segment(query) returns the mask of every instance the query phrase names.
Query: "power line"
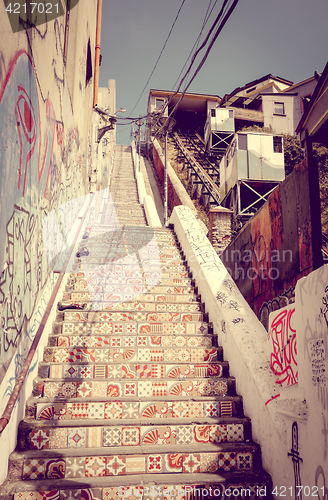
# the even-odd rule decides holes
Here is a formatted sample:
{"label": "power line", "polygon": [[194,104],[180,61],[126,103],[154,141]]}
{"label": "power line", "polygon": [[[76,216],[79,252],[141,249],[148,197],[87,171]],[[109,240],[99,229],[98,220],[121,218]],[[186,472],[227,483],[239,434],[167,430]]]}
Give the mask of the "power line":
{"label": "power line", "polygon": [[201,30],[186,60],[184,65],[181,70],[173,86],[173,90],[174,89],[178,82],[180,77],[190,58],[195,48],[196,47],[197,47],[204,29],[206,24],[207,24],[208,20],[211,15],[218,0],[215,0],[214,4],[213,5],[209,14],[208,14],[212,1],[213,0],[210,0],[204,19],[203,24],[201,28]]}
{"label": "power line", "polygon": [[139,97],[135,105],[130,114],[132,114],[139,102],[155,70],[164,50],[172,32],[181,10],[186,0],[182,0],[182,2],[179,9],[175,19],[172,25],[168,35],[166,39],[162,49],[151,73]]}
{"label": "power line", "polygon": [[[169,104],[175,95],[177,95],[181,86],[183,82],[187,77],[192,67],[199,52],[204,48],[208,41],[211,35],[218,23],[220,23],[214,34],[202,59],[198,66],[193,75],[185,87],[178,101],[171,112],[169,116],[171,117],[175,112],[177,108],[184,96],[187,90],[193,81],[204,64],[217,38],[231,15],[237,4],[239,0],[235,0],[224,16],[228,3],[229,5],[230,0],[224,0],[224,1],[219,13],[211,27],[203,42],[197,51],[195,52],[191,62],[188,68],[180,82],[178,88],[175,92],[170,98],[166,104],[163,108],[158,118],[157,122],[159,121],[159,117],[162,116],[166,108]],[[223,21],[221,19],[224,14]]]}

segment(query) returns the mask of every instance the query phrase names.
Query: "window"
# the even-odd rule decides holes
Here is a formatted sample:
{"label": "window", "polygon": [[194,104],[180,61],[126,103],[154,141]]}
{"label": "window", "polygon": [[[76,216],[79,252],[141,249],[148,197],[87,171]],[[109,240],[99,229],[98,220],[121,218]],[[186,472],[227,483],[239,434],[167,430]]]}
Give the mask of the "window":
{"label": "window", "polygon": [[217,109],[213,108],[211,110],[211,117],[216,117],[216,110]]}
{"label": "window", "polygon": [[247,135],[245,134],[238,134],[238,149],[241,150],[247,150]]}
{"label": "window", "polygon": [[280,136],[273,136],[273,149],[274,153],[282,153],[282,137]]}
{"label": "window", "polygon": [[164,99],[157,99],[156,97],[156,109],[161,109],[164,105],[164,101],[165,103]]}
{"label": "window", "polygon": [[233,116],[233,110],[229,110],[229,118],[233,118],[234,114]]}
{"label": "window", "polygon": [[89,37],[87,48],[87,52],[86,71],[86,86],[87,86],[92,77],[92,61],[91,48],[90,39]]}
{"label": "window", "polygon": [[275,102],[274,105],[274,114],[281,115],[285,115],[284,103],[282,102]]}

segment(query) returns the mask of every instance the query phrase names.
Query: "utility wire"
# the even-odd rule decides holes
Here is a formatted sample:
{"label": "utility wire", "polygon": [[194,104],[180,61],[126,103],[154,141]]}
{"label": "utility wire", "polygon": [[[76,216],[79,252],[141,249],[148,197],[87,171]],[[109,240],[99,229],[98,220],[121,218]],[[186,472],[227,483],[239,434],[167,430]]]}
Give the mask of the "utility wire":
{"label": "utility wire", "polygon": [[175,88],[183,71],[192,55],[195,48],[196,46],[196,50],[197,50],[200,39],[206,24],[207,24],[208,20],[211,15],[218,0],[215,0],[214,4],[213,5],[209,14],[208,14],[212,1],[213,0],[210,0],[204,19],[202,27],[200,32],[186,60],[184,65],[181,70],[173,86],[173,90]]}
{"label": "utility wire", "polygon": [[[175,112],[177,108],[184,96],[187,90],[193,81],[204,64],[217,38],[231,15],[237,4],[239,0],[235,0],[224,17],[222,21],[220,22],[221,18],[225,11],[226,7],[230,0],[225,0],[219,13],[211,27],[205,39],[199,48],[195,53],[190,64],[177,89],[170,99],[162,109],[161,116],[162,116],[167,106],[174,96],[178,93],[181,86],[183,82],[186,78],[189,73],[192,66],[198,54],[206,44],[217,24],[220,23],[203,57],[196,70],[191,78],[185,87],[177,103],[174,107],[169,116],[171,117]],[[159,115],[157,122],[158,123],[160,117]],[[164,129],[164,126],[160,127]]]}
{"label": "utility wire", "polygon": [[151,73],[135,105],[130,114],[132,114],[139,102],[155,70],[164,50],[172,32],[181,10],[186,0],[182,0],[182,2],[179,9],[175,19],[172,25],[168,35],[166,39],[162,49]]}

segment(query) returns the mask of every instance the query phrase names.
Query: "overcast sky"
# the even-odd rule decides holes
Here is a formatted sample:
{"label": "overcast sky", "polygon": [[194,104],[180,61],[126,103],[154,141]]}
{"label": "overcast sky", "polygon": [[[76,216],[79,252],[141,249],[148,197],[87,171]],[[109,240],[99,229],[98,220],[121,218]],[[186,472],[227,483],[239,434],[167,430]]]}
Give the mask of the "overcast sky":
{"label": "overcast sky", "polygon": [[[324,69],[328,59],[328,0],[240,0],[235,9],[216,41],[204,65],[188,91],[222,96],[238,87],[269,73],[296,82],[301,81]],[[101,48],[102,60],[100,71],[100,86],[107,87],[108,79],[116,79],[117,110],[122,107],[127,110],[126,117],[130,115],[152,71],[183,0],[103,0]],[[133,112],[133,116],[146,113],[149,89],[172,90],[201,29],[210,0],[185,0],[178,19],[155,71],[138,105]],[[130,127],[117,126],[117,143],[130,144]],[[203,40],[222,5],[223,0],[218,1],[200,39]]]}

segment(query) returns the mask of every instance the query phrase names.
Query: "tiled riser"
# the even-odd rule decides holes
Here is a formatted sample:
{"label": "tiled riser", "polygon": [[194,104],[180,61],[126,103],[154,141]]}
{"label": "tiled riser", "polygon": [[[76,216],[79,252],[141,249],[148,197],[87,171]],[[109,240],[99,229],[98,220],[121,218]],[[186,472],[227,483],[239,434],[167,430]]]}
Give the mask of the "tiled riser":
{"label": "tiled riser", "polygon": [[156,382],[149,380],[145,381],[113,382],[102,381],[64,382],[45,382],[39,385],[40,396],[54,398],[75,398],[106,397],[110,400],[120,397],[127,398],[131,397],[150,398],[166,397],[177,398],[184,396],[213,397],[230,395],[234,395],[234,386],[223,380],[190,380],[183,382],[165,382],[167,381]]}
{"label": "tiled riser", "polygon": [[103,419],[117,420],[126,419],[137,419],[141,418],[150,419],[164,419],[208,418],[229,418],[234,417],[241,413],[241,403],[230,400],[220,401],[178,401],[140,402],[136,401],[128,402],[125,401],[121,402],[116,401],[110,402],[106,401],[94,402],[68,402],[49,403],[41,402],[36,404],[36,416],[37,420],[60,420]]}
{"label": "tiled riser", "polygon": [[[85,283],[81,281],[72,285],[74,291],[84,292],[82,291],[91,292],[111,292],[114,290],[118,293],[146,293],[147,291],[144,286],[130,285],[100,285],[102,284],[95,285]],[[151,293],[168,294],[176,294],[173,296],[184,295],[190,295],[194,298],[193,288],[189,286],[180,287],[156,286],[151,289]]]}
{"label": "tiled riser", "polygon": [[149,335],[137,336],[130,336],[126,337],[120,336],[99,336],[101,337],[72,335],[66,336],[61,335],[57,337],[51,337],[51,341],[55,342],[54,346],[63,347],[136,347],[151,347],[155,348],[162,347],[193,347],[204,347],[209,348],[213,347],[213,343],[216,339],[211,336],[192,336],[188,337],[184,336],[153,336]]}
{"label": "tiled riser", "polygon": [[73,322],[71,321],[80,322],[148,322],[152,323],[175,322],[200,322],[204,321],[203,314],[199,313],[192,313],[162,312],[106,312],[99,311],[93,312],[86,312],[79,311],[75,312],[64,312],[64,321]]}
{"label": "tiled riser", "polygon": [[83,334],[96,335],[102,334],[107,335],[124,335],[128,336],[133,335],[174,335],[204,335],[209,334],[209,329],[208,324],[201,322],[186,322],[184,323],[172,321],[168,323],[136,322],[103,322],[105,321],[91,322],[87,321],[75,322],[69,323],[65,315],[65,323],[62,324],[62,335],[73,334],[79,335]]}
{"label": "tiled riser", "polygon": [[103,379],[140,378],[153,378],[158,379],[169,378],[177,380],[183,380],[193,378],[222,377],[224,372],[227,372],[228,366],[224,364],[187,365],[145,364],[139,365],[129,364],[119,365],[121,364],[109,365],[88,364],[81,366],[76,365],[67,367],[67,365],[54,364],[49,367],[42,370],[42,376],[53,379],[95,379],[99,378]]}
{"label": "tiled riser", "polygon": [[[154,485],[153,483],[143,486],[120,486],[105,488],[89,488],[72,490],[68,489],[63,490],[32,492],[22,492],[15,494],[15,500],[201,500],[206,496],[210,500],[214,499],[219,500],[242,500],[246,498],[249,500],[257,500],[261,497],[259,491],[262,495],[266,484],[260,483],[251,483],[238,481],[234,483],[214,484],[214,478],[212,484],[194,485],[189,485],[185,486],[181,484]],[[239,491],[238,495],[231,493]]]}
{"label": "tiled riser", "polygon": [[244,428],[243,424],[203,425],[192,424],[194,425],[164,426],[124,427],[108,426],[104,427],[68,428],[46,428],[34,430],[30,432],[27,438],[27,447],[31,449],[58,449],[96,447],[155,445],[179,445],[202,443],[231,443],[242,442],[244,439]]}
{"label": "tiled riser", "polygon": [[94,456],[86,457],[67,457],[63,459],[53,459],[42,458],[28,459],[24,462],[22,476],[22,480],[70,478],[95,477],[150,473],[154,474],[163,473],[184,473],[209,472],[213,473],[223,471],[251,471],[253,467],[253,457],[251,452],[237,453],[228,451],[223,453],[161,454]]}
{"label": "tiled riser", "polygon": [[[114,280],[106,278],[104,275],[94,273],[93,277],[89,272],[87,280],[84,272],[78,272],[76,278],[72,278],[69,282],[71,284],[82,284],[86,286],[91,284],[104,285],[112,285]],[[165,278],[162,276],[159,283],[155,285],[162,286],[191,286],[191,278]],[[122,286],[129,284],[143,283],[144,281],[138,277],[139,278],[134,278],[130,276],[123,276],[122,279]],[[119,284],[120,275],[116,277],[116,283]]]}
{"label": "tiled riser", "polygon": [[51,362],[81,363],[84,362],[103,362],[109,361],[116,362],[130,362],[134,361],[139,362],[168,362],[166,363],[179,362],[185,363],[192,362],[210,362],[217,361],[218,355],[216,348],[183,348],[179,349],[143,348],[118,348],[108,349],[104,348],[96,349],[84,349],[74,348],[70,349],[58,347],[59,348],[48,348],[45,354],[45,360]]}
{"label": "tiled riser", "polygon": [[[102,292],[84,293],[72,292],[74,293],[65,294],[63,300],[66,301],[66,300],[75,302],[82,301],[106,301],[110,302],[131,301],[133,297],[136,299],[133,303],[127,302],[124,306],[125,309],[132,309],[138,305],[140,307],[143,305],[143,308],[149,310],[156,310],[157,304],[153,304],[153,308],[150,309],[151,304],[142,304],[144,302],[175,303],[181,303],[188,311],[189,303],[197,302],[197,296],[193,295],[155,295],[150,295],[143,292],[143,294],[139,296],[132,295],[131,293],[113,295],[115,294],[112,292],[108,293]],[[120,304],[122,308],[124,304]],[[200,310],[195,308],[192,310]],[[115,306],[113,303],[113,309]]]}
{"label": "tiled riser", "polygon": [[[158,303],[144,302],[128,302],[133,297],[129,297],[125,303],[120,301],[125,299],[117,297],[118,300],[111,300],[114,299],[112,294],[102,294],[96,293],[89,296],[89,303],[86,298],[82,300],[86,303],[85,310],[107,310],[130,311],[167,312],[189,312],[202,311],[202,305],[198,303],[180,303],[166,303],[163,301],[158,301]],[[68,302],[75,303],[83,299],[75,299]],[[101,302],[104,296],[106,296],[105,301]]]}

